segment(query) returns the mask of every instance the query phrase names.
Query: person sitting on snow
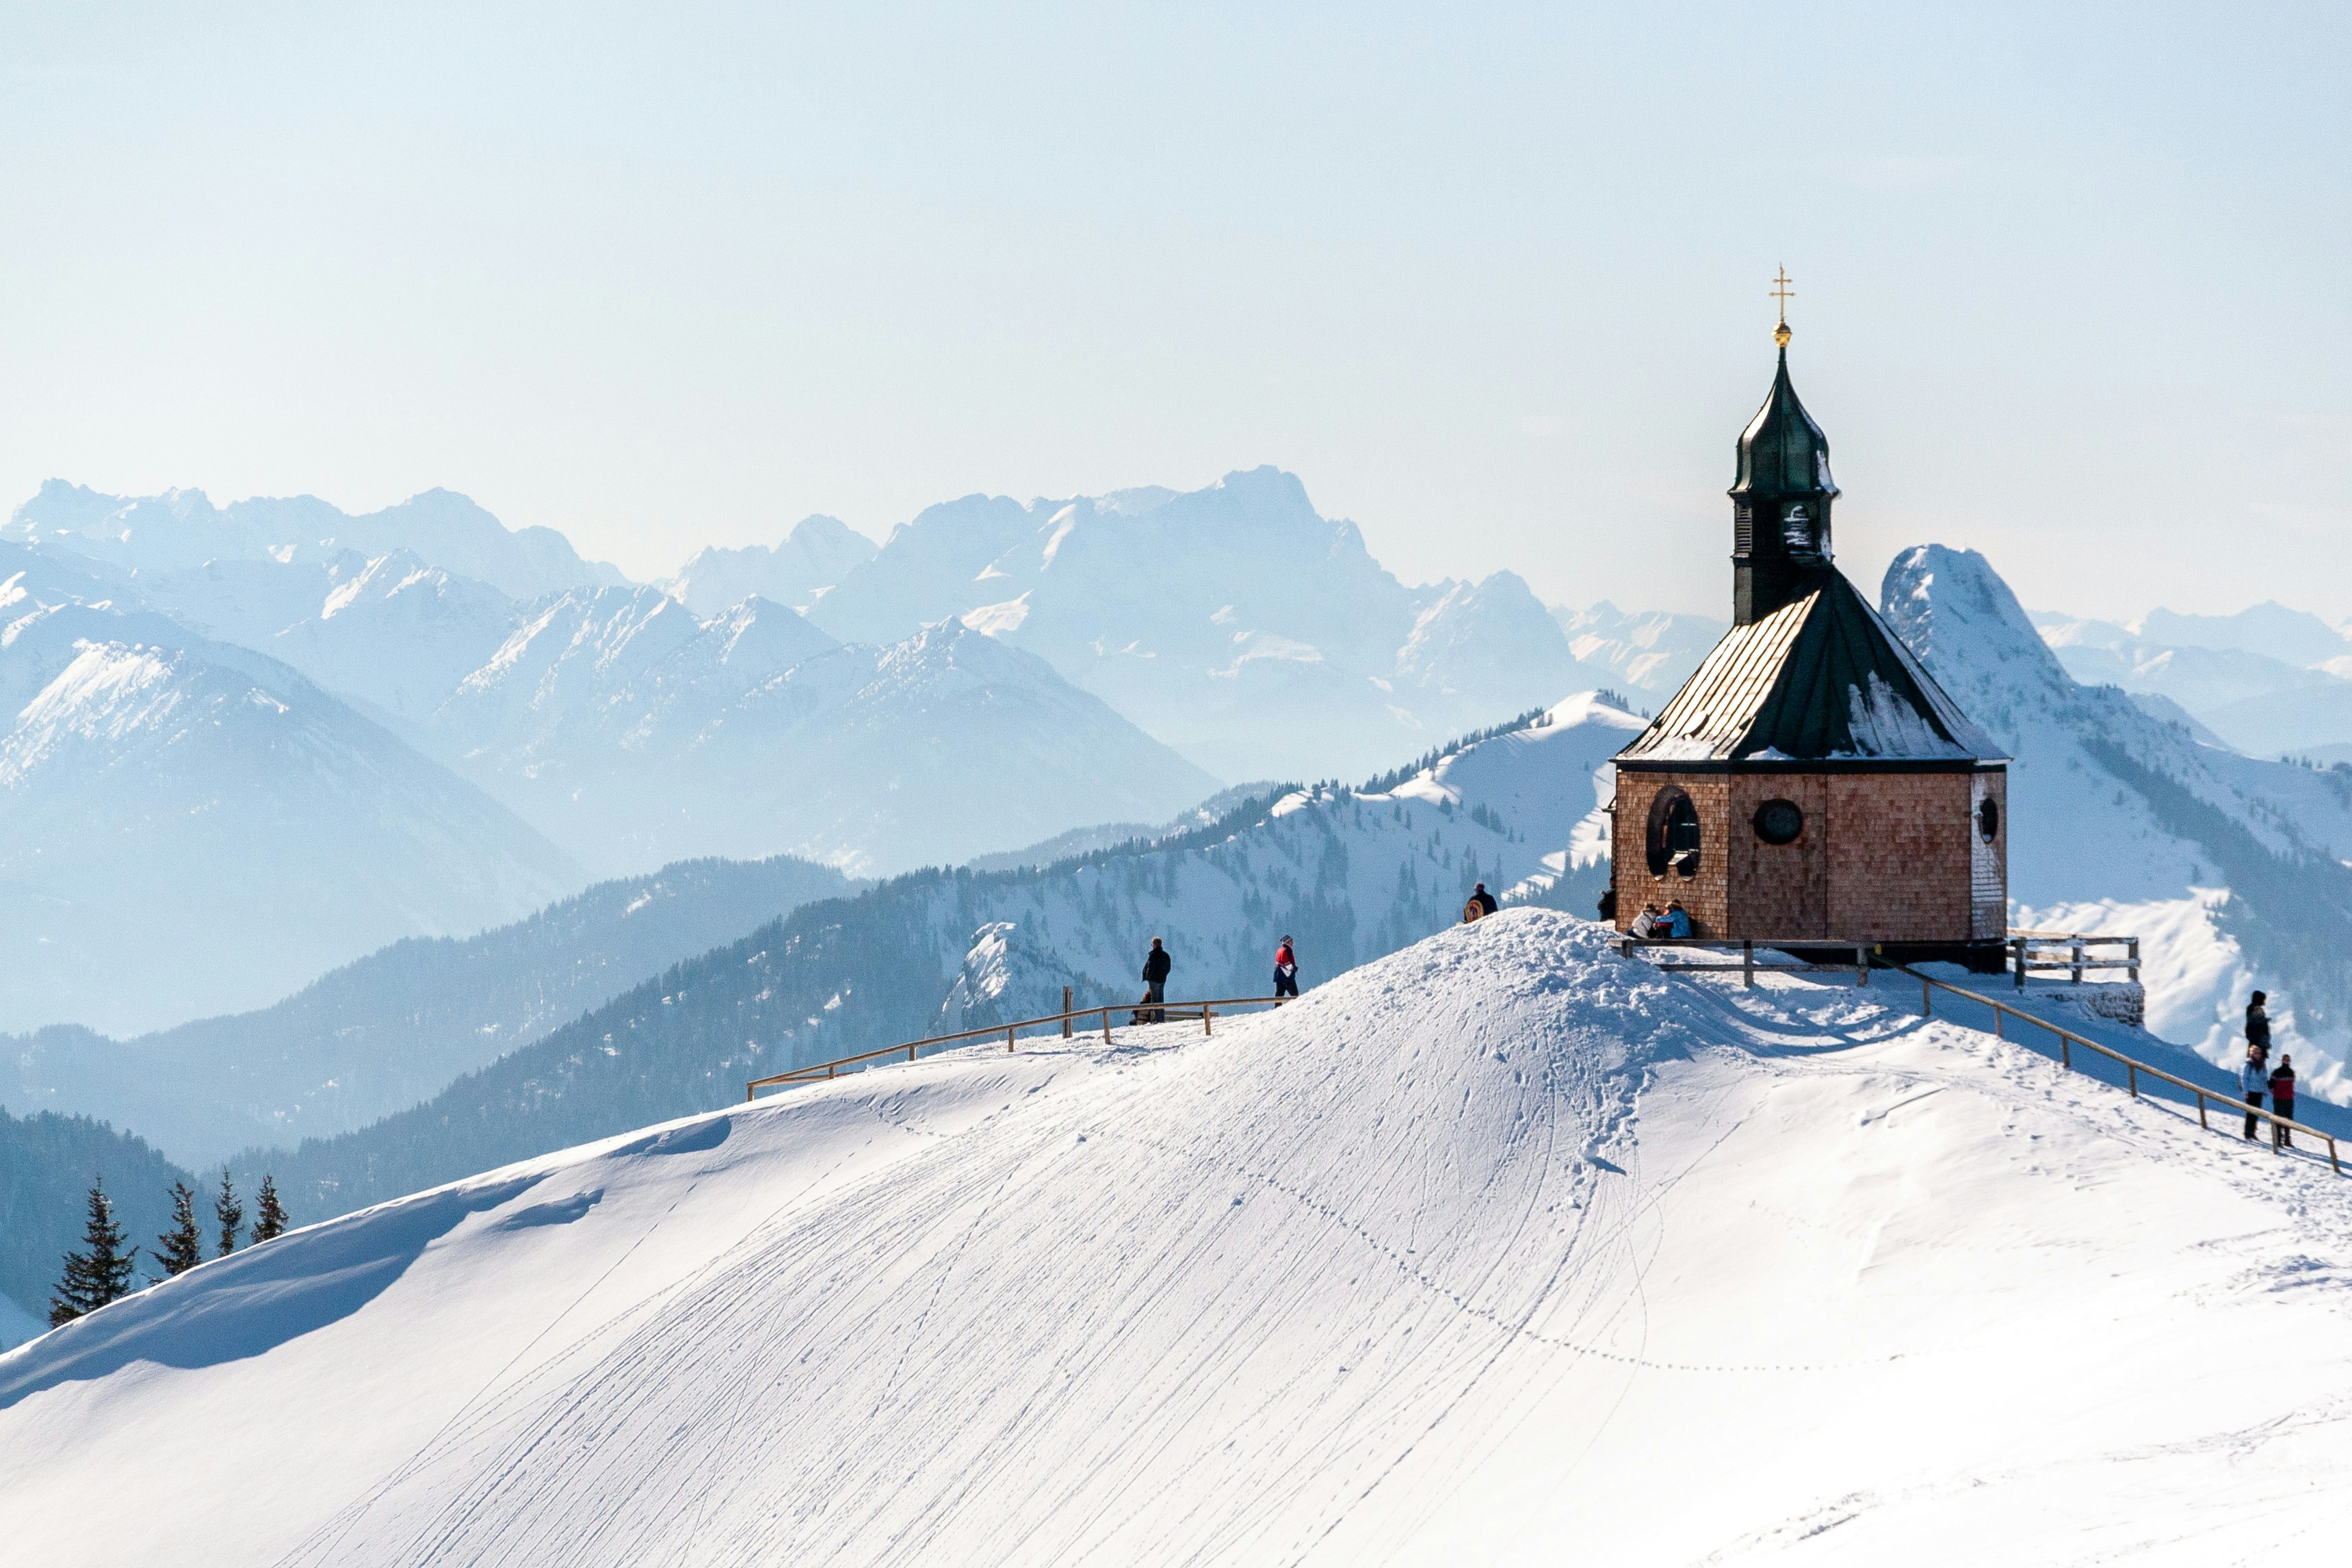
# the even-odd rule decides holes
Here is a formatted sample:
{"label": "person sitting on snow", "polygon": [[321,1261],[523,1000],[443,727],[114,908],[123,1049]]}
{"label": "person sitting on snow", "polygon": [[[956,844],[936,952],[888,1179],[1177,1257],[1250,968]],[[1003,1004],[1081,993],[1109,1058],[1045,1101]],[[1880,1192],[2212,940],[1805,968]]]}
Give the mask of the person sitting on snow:
{"label": "person sitting on snow", "polygon": [[1693,926],[1689,914],[1678,901],[1670,901],[1667,911],[1669,929],[1666,934],[1675,939],[1687,939],[1693,936]]}
{"label": "person sitting on snow", "polygon": [[1634,938],[1647,940],[1654,936],[1661,918],[1654,903],[1645,905],[1629,924],[1628,934]]}

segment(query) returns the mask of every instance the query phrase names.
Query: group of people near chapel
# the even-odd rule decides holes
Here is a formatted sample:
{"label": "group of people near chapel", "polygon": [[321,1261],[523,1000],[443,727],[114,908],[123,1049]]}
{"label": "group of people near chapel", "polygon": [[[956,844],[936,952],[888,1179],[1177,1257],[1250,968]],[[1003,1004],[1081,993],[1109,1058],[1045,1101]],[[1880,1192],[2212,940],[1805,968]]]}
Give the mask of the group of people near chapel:
{"label": "group of people near chapel", "polygon": [[1686,939],[1695,935],[1690,915],[1679,901],[1670,901],[1663,912],[1654,904],[1646,904],[1642,911],[1634,916],[1628,928],[1629,934],[1636,938]]}
{"label": "group of people near chapel", "polygon": [[[1166,986],[1173,969],[1173,959],[1160,937],[1154,936],[1140,973],[1147,992],[1132,1018],[1136,1025],[1164,1022],[1164,1014],[1156,1005],[1164,1004]],[[1274,959],[1274,996],[1276,1002],[1298,996],[1298,963],[1291,936],[1282,936]]]}
{"label": "group of people near chapel", "polygon": [[2276,1067],[2270,1065],[2271,1034],[2266,1010],[2267,993],[2254,991],[2245,1014],[2246,1058],[2240,1074],[2240,1088],[2250,1109],[2244,1123],[2244,1138],[2256,1139],[2258,1117],[2251,1112],[2261,1108],[2267,1093],[2275,1120],[2271,1125],[2274,1147],[2293,1147],[2291,1131],[2284,1122],[2294,1117],[2295,1079],[2290,1053],[2281,1053]]}

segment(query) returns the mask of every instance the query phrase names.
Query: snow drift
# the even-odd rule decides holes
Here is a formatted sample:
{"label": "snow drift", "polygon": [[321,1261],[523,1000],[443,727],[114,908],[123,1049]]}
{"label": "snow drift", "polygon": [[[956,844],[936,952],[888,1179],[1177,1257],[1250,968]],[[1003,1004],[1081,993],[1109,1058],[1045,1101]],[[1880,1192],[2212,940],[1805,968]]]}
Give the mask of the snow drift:
{"label": "snow drift", "polygon": [[1434,937],[1248,1023],[945,1056],[553,1155],[315,1227],[197,1270],[0,1357],[0,1526],[31,1561],[326,1563],[1559,1562],[2215,1560],[2308,1538],[2341,1513],[2327,1488],[2352,1449],[2352,1369],[2331,1355],[2352,1290],[2352,1186],[2079,1079],[1980,1034],[1881,1009],[1871,994],[1790,984],[1748,994],[1666,980],[1569,917],[1524,910]]}

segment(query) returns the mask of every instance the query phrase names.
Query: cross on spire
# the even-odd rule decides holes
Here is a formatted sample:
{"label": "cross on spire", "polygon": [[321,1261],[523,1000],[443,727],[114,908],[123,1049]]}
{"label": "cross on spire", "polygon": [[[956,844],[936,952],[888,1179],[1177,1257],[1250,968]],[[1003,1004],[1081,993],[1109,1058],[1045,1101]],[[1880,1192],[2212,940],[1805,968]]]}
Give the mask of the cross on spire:
{"label": "cross on spire", "polygon": [[1790,340],[1790,332],[1786,321],[1786,300],[1795,292],[1790,286],[1791,279],[1787,276],[1784,265],[1778,271],[1771,294],[1779,302],[1779,318],[1775,331],[1776,341],[1784,348]]}

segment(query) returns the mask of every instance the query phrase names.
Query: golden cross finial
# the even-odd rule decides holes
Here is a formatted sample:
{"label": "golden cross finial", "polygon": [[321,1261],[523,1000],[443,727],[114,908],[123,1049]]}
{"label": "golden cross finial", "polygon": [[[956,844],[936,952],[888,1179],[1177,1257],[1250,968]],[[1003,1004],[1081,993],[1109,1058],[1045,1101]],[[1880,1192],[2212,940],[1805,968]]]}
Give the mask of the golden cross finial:
{"label": "golden cross finial", "polygon": [[1791,335],[1786,321],[1786,300],[1793,295],[1793,289],[1790,287],[1790,281],[1784,266],[1779,268],[1772,295],[1779,302],[1779,318],[1774,335],[1777,342],[1785,348]]}

